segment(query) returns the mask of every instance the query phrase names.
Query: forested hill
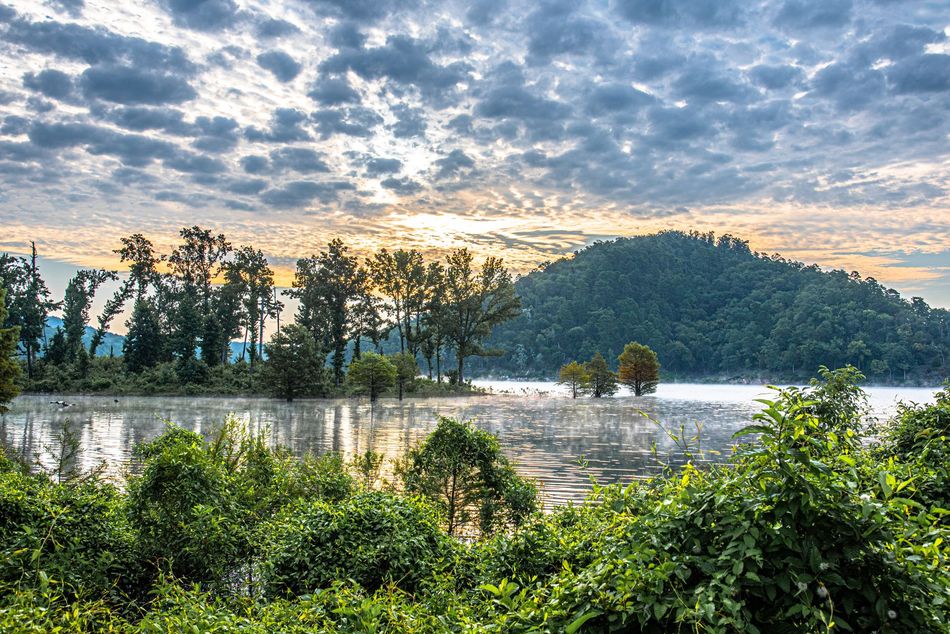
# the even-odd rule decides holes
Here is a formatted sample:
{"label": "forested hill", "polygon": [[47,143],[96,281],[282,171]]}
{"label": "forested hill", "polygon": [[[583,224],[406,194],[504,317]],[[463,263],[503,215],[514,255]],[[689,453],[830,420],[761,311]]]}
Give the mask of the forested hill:
{"label": "forested hill", "polygon": [[727,236],[716,238],[711,234],[665,232],[654,235],[600,242],[524,276],[515,284],[524,308],[522,316],[496,328],[491,344],[506,351],[503,356],[481,360],[475,372],[552,377],[567,360],[588,360],[598,350],[613,364],[626,343],[635,339],[657,351],[665,376],[693,377],[792,379],[812,376],[820,364],[835,368],[850,363],[862,369],[872,382],[941,381],[950,373],[950,310],[931,308],[921,299],[904,300],[896,291],[883,287],[873,279],[839,271],[823,272],[817,267],[751,252],[746,242]]}

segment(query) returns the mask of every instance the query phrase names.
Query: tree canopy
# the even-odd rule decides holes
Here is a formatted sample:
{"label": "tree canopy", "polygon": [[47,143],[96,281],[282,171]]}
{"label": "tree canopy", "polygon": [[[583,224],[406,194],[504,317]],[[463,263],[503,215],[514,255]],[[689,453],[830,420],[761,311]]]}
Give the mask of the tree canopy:
{"label": "tree canopy", "polygon": [[659,379],[659,371],[660,365],[655,352],[648,347],[636,342],[629,342],[617,359],[619,363],[618,378],[620,383],[630,388],[636,396],[655,392]]}
{"label": "tree canopy", "polygon": [[615,359],[628,341],[637,341],[655,350],[668,375],[683,377],[714,376],[726,379],[738,376],[766,379],[803,380],[820,365],[839,367],[849,363],[862,369],[872,382],[917,381],[935,383],[950,375],[950,310],[931,307],[920,298],[905,299],[872,278],[838,270],[827,272],[818,267],[751,251],[746,242],[727,235],[716,238],[710,233],[669,232],[596,243],[574,255],[538,268],[514,283],[523,308],[521,316],[498,326],[485,345],[510,351],[502,358],[472,361],[473,371],[552,376],[569,360],[590,358],[596,351]]}

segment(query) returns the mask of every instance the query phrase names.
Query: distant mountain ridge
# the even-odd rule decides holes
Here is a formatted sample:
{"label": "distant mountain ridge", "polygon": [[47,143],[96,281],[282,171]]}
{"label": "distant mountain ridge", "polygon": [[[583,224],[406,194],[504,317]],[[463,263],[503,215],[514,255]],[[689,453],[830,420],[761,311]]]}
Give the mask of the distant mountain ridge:
{"label": "distant mountain ridge", "polygon": [[881,286],[873,279],[839,271],[825,272],[818,267],[752,252],[746,242],[724,235],[672,232],[595,243],[570,257],[555,261],[517,280],[516,289],[523,302],[523,315],[497,328],[488,344],[506,351],[502,356],[474,360],[473,373],[553,377],[563,362],[588,359],[599,350],[613,365],[626,342],[639,340],[657,351],[665,376],[737,378],[806,378],[814,375],[819,365],[838,367],[851,363],[863,370],[873,382],[912,381],[936,383],[950,375],[950,310],[929,307],[922,299],[903,300],[898,292]]}
{"label": "distant mountain ridge", "polygon": [[[121,356],[125,340],[125,336],[109,332],[106,332],[101,343],[97,348],[96,355],[100,357]],[[45,335],[47,342],[51,340],[57,329],[63,328],[63,319],[51,315],[47,320]],[[242,352],[244,346],[243,342],[233,340],[230,344],[231,352],[231,360],[235,361],[241,358]],[[87,325],[84,330],[83,343],[88,350],[96,329]]]}

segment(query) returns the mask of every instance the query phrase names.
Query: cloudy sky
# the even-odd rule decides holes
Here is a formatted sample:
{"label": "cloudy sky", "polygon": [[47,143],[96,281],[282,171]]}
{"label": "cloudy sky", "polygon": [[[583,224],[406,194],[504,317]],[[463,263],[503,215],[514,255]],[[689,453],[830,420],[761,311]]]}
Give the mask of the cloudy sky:
{"label": "cloudy sky", "polygon": [[363,252],[381,245],[423,248],[434,254],[459,245],[499,255],[520,271],[596,240],[672,228],[731,232],[749,240],[754,249],[867,274],[937,305],[950,307],[950,1],[868,0],[609,0],[544,2],[392,0],[112,0],[0,1],[0,250],[23,252],[32,239],[49,260],[79,265],[117,266],[111,251],[121,236],[140,231],[167,247],[181,225],[201,224],[263,249],[286,279],[296,257],[317,251],[337,235]]}

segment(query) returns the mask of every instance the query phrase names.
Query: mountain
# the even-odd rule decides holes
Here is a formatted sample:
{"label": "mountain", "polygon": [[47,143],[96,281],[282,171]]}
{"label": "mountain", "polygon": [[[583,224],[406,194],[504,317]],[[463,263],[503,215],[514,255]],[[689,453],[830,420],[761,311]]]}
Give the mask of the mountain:
{"label": "mountain", "polygon": [[799,379],[813,375],[819,366],[839,367],[850,362],[864,371],[873,382],[909,381],[938,382],[950,374],[950,310],[930,308],[920,297],[908,301],[873,279],[838,271],[824,272],[818,267],[750,251],[747,242],[726,235],[671,232],[595,243],[571,256],[551,263],[517,280],[516,289],[522,300],[523,315],[497,328],[489,345],[506,350],[502,356],[473,360],[473,373],[553,377],[562,363],[572,360],[588,360],[598,350],[613,364],[627,341],[644,342],[657,352],[666,377],[697,378]]}
{"label": "mountain", "polygon": [[[107,331],[102,341],[96,351],[96,356],[108,356],[112,355],[117,356],[121,356],[125,337]],[[63,327],[63,321],[60,317],[50,316],[47,321],[45,332],[46,341],[50,341],[57,330]],[[95,333],[95,329],[87,325],[84,330],[83,339],[84,346],[88,349]]]}

